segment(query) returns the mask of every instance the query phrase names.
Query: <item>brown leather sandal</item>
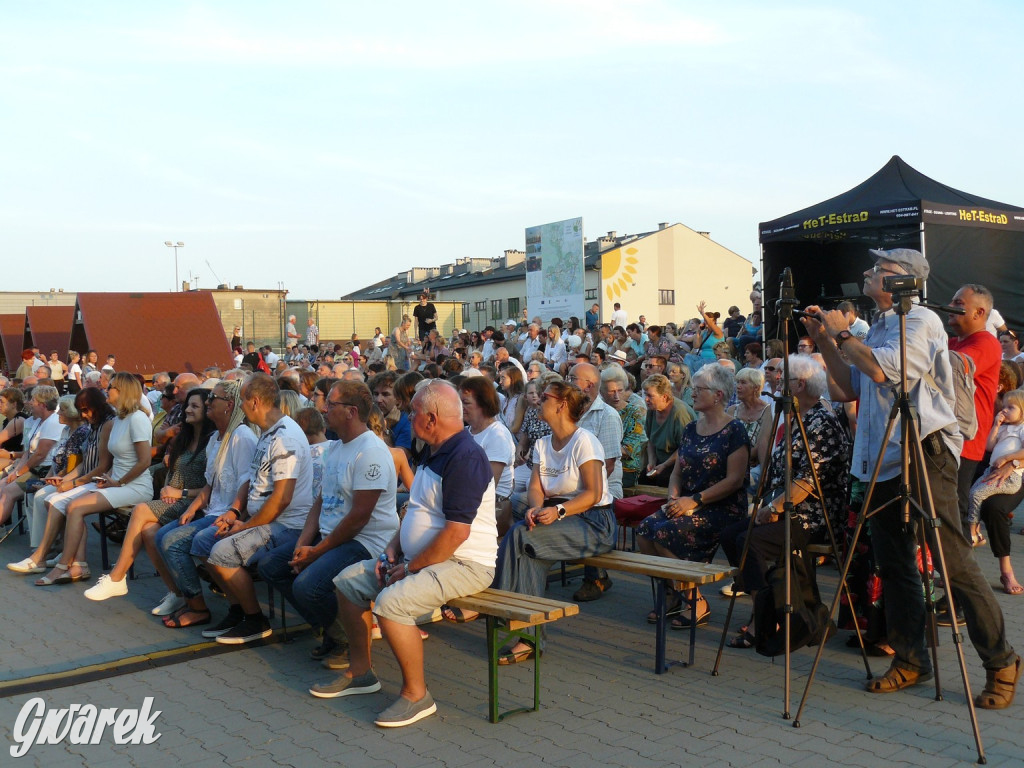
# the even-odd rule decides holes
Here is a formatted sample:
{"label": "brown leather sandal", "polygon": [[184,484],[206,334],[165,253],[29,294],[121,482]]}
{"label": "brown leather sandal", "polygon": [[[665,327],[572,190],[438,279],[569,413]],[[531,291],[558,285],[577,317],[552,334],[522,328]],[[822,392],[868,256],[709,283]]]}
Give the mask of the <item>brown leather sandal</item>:
{"label": "brown leather sandal", "polygon": [[980,708],[989,709],[1003,709],[1009,707],[1014,700],[1016,684],[1020,677],[1022,669],[1022,660],[1019,654],[1011,665],[997,670],[987,670],[987,677],[986,684],[982,692],[975,699],[975,705]]}
{"label": "brown leather sandal", "polygon": [[920,672],[897,666],[894,662],[889,670],[882,676],[873,679],[866,684],[866,691],[874,693],[885,693],[898,691],[932,679],[932,671]]}

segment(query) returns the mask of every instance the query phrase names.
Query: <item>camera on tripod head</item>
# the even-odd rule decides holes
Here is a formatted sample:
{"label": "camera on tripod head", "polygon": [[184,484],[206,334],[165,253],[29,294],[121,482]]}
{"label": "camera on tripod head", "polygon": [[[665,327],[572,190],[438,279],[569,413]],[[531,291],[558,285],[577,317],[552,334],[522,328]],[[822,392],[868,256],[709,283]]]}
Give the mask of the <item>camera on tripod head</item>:
{"label": "camera on tripod head", "polygon": [[888,293],[893,294],[913,294],[922,291],[924,281],[912,275],[887,275],[883,277],[883,290]]}

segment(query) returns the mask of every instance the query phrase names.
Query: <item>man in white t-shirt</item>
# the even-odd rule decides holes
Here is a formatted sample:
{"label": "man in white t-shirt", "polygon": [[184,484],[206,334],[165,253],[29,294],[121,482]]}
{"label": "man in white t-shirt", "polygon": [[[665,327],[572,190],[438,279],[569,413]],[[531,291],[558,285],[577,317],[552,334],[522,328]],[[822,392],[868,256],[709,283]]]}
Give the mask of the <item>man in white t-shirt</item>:
{"label": "man in white t-shirt", "polygon": [[620,303],[615,302],[613,306],[613,312],[611,318],[611,324],[612,328],[621,327],[625,329],[629,323],[626,311],[622,309]]}
{"label": "man in white t-shirt", "polygon": [[432,380],[416,393],[411,403],[411,420],[415,435],[429,446],[430,455],[418,468],[402,527],[377,560],[365,561],[346,568],[334,581],[339,593],[339,614],[349,638],[350,667],[333,682],[313,686],[309,692],[320,699],[377,692],[382,687],[372,668],[370,652],[371,600],[384,636],[398,660],[403,676],[401,696],[374,720],[379,727],[406,726],[434,713],[437,708],[425,685],[422,642],[416,622],[427,620],[447,599],[475,593],[489,587],[494,577],[497,549],[494,479],[486,454],[463,427],[461,402],[456,390],[445,380]]}
{"label": "man in white t-shirt", "polygon": [[320,496],[314,501],[302,533],[294,546],[275,547],[258,565],[262,579],[281,591],[310,625],[324,629],[323,642],[312,653],[313,659],[322,659],[329,669],[348,664],[347,639],[341,623],[337,621],[337,602],[333,579],[349,565],[372,558],[385,548],[399,527],[396,499],[397,475],[388,446],[366,426],[374,404],[373,397],[365,384],[351,381],[336,381],[327,395],[327,424],[339,437],[327,451]]}
{"label": "man in white t-shirt", "polygon": [[[608,405],[600,395],[600,373],[596,367],[588,363],[573,366],[567,379],[579,387],[589,402],[589,407],[578,423],[579,427],[587,430],[598,438],[604,451],[606,476],[609,491],[614,499],[623,498],[621,451],[623,433],[621,416],[615,409]],[[573,595],[574,600],[585,602],[599,599],[613,584],[605,570],[587,566],[584,570],[584,579],[582,585]]]}
{"label": "man in white t-shirt", "polygon": [[270,636],[272,630],[259,605],[247,566],[256,565],[276,547],[295,544],[305,524],[312,502],[313,473],[308,441],[301,428],[280,410],[280,390],[272,377],[257,372],[242,386],[242,408],[248,421],[261,430],[250,467],[248,480],[239,488],[233,505],[216,520],[214,525],[221,540],[213,546],[207,561],[208,570],[227,595],[232,605],[227,618],[210,632],[224,630],[215,637],[219,643],[240,644]]}

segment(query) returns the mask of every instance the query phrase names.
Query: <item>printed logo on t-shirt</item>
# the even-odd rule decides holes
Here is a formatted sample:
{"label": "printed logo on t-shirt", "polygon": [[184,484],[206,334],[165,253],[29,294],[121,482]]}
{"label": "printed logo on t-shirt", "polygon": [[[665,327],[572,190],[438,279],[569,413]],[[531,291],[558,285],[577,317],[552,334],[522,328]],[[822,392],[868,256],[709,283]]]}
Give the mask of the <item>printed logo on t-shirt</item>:
{"label": "printed logo on t-shirt", "polygon": [[374,463],[368,467],[364,475],[365,479],[372,481],[381,477],[382,469],[379,464]]}

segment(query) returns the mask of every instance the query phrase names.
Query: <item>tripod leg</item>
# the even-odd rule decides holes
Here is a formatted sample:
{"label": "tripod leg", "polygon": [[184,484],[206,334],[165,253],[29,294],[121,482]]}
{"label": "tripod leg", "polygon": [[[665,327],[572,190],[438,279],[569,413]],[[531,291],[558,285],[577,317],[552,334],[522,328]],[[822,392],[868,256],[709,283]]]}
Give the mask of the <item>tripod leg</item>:
{"label": "tripod leg", "polygon": [[[737,571],[741,573],[748,556],[752,531],[754,527],[754,514],[761,504],[768,485],[768,479],[771,474],[771,466],[769,462],[767,470],[762,473],[753,502],[753,510],[751,514],[744,543],[737,567]],[[731,619],[737,597],[735,590],[730,599],[714,665],[711,672],[711,676],[718,676],[725,645],[731,624]],[[771,434],[775,434],[782,415],[781,409],[774,414]]]}
{"label": "tripod leg", "polygon": [[[908,427],[913,440],[912,445],[916,447],[915,455],[918,461],[922,504],[919,510],[925,524],[930,526],[932,535],[927,538],[933,539],[941,573],[945,585],[948,607],[950,613],[952,637],[960,671],[974,738],[978,754],[978,763],[983,765],[986,761],[963,650],[963,637],[956,618],[956,602],[954,596],[955,587],[948,570],[946,557],[942,541],[942,533],[943,521],[937,516],[929,473],[929,464],[915,419],[908,419]],[[955,482],[950,485],[955,491]],[[957,535],[954,531],[949,535]]]}
{"label": "tripod leg", "polygon": [[[832,524],[817,470],[812,460],[810,466],[812,478],[816,496],[821,501],[823,517],[835,561],[838,565],[841,561],[840,551]],[[862,633],[854,613],[853,598],[847,583],[845,579],[839,581],[839,589],[845,594],[850,611],[854,619],[854,628],[859,644],[867,678],[871,679],[872,675]],[[802,441],[806,455],[811,456],[811,449],[805,426],[798,411],[796,422],[799,427]]]}

